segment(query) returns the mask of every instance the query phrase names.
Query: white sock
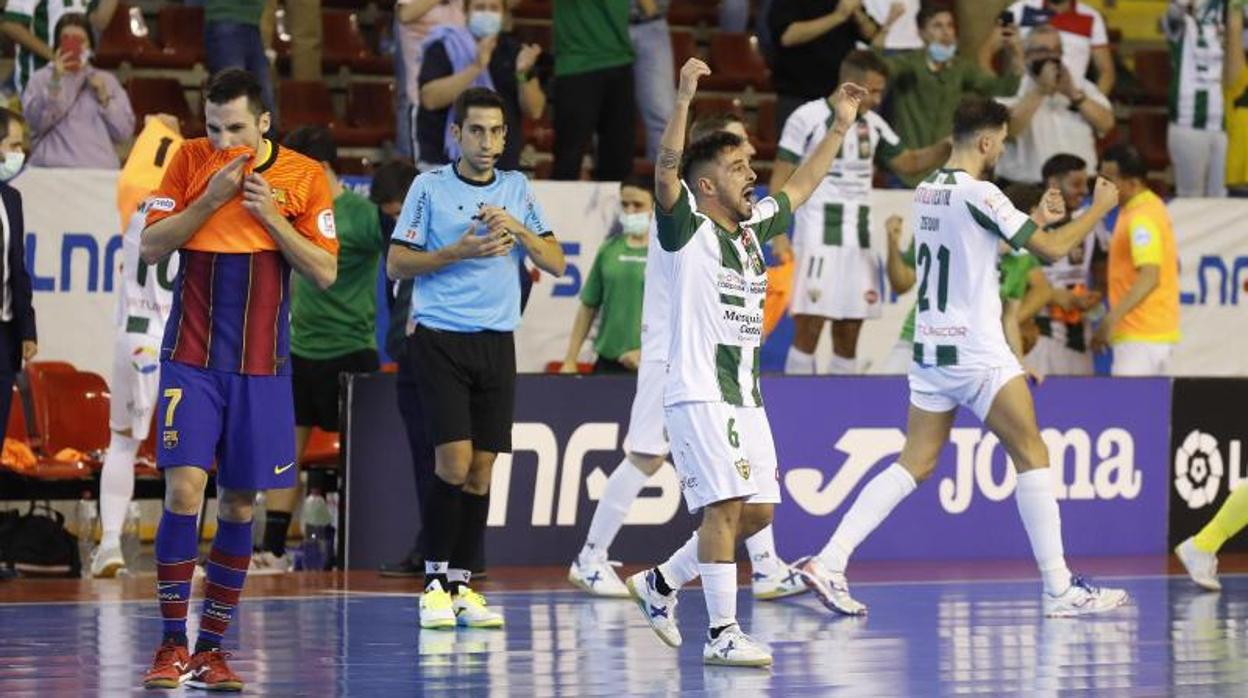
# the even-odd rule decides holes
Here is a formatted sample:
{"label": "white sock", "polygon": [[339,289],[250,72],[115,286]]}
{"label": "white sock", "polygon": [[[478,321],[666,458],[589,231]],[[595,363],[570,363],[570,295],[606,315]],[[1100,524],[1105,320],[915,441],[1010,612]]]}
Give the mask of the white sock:
{"label": "white sock", "polygon": [[782,565],[775,548],[773,528],[770,524],[745,540],[745,544],[750,557],[753,572],[769,576],[773,576],[783,570]]}
{"label": "white sock", "polygon": [[709,627],[713,629],[735,624],[736,619],[737,568],[735,563],[699,563],[698,567],[702,578],[702,585],[708,611]]}
{"label": "white sock", "polygon": [[448,583],[452,582],[456,582],[468,585],[470,578],[470,572],[464,569],[448,568],[446,572]]}
{"label": "white sock", "polygon": [[100,495],[101,524],[102,528],[101,547],[120,547],[120,539],[126,515],[134,491],[134,466],[140,440],[114,433],[111,435],[101,474]]}
{"label": "white sock", "polygon": [[818,555],[819,560],[831,571],[843,573],[847,567],[849,557],[857,547],[889,514],[902,500],[916,489],[917,484],[908,471],[899,463],[894,463],[877,475],[864,487],[824,548]]}
{"label": "white sock", "polygon": [[659,569],[668,585],[674,590],[682,587],[697,578],[699,574],[698,549],[698,536],[696,530],[688,541],[665,562],[659,565]]}
{"label": "white sock", "polygon": [[807,354],[801,351],[794,346],[791,346],[786,357],[784,369],[785,374],[798,375],[814,375],[816,372],[816,362],[813,354]]}
{"label": "white sock", "polygon": [[649,478],[625,457],[609,477],[592,518],[586,541],[579,555],[580,562],[606,559],[608,550],[623,524],[631,506]]}
{"label": "white sock", "polygon": [[1016,496],[1017,505],[1042,577],[1046,593],[1056,596],[1065,592],[1070,586],[1071,574],[1065,562],[1061,530],[1060,511],[1054,495],[1052,479],[1049,468],[1042,468],[1019,474],[1017,481]]}
{"label": "white sock", "polygon": [[856,359],[847,358],[841,357],[833,353],[827,365],[828,373],[835,375],[850,375],[858,373],[858,364]]}

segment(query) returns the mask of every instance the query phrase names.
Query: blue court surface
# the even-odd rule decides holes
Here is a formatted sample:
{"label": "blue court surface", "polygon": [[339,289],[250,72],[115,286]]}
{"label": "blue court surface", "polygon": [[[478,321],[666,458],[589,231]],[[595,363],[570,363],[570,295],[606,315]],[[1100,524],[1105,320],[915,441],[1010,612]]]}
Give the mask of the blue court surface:
{"label": "blue court surface", "polygon": [[[758,604],[741,593],[738,616],[746,630],[772,646],[776,664],[771,670],[703,667],[700,653],[707,614],[697,588],[684,591],[677,611],[686,643],[677,651],[660,644],[629,600],[595,600],[573,590],[496,592],[489,597],[506,612],[506,630],[419,631],[415,596],[385,592],[331,592],[287,598],[245,597],[227,642],[235,651],[231,664],[247,683],[246,694],[278,696],[520,695],[811,695],[918,696],[975,693],[993,695],[1248,695],[1248,575],[1225,575],[1222,594],[1199,593],[1185,578],[1157,576],[1099,579],[1128,588],[1134,603],[1107,616],[1049,621],[1041,617],[1037,581],[918,582],[857,584],[856,595],[872,609],[865,619],[833,618],[809,595]],[[0,604],[0,692],[1,696],[157,695],[137,688],[159,636],[159,610],[153,601],[107,601]],[[185,687],[170,695],[200,693]]]}

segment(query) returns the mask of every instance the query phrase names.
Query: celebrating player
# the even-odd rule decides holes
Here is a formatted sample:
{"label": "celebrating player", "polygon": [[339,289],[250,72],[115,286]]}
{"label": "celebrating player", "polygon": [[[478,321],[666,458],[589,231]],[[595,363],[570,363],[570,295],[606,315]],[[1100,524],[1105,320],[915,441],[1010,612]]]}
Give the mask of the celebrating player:
{"label": "celebrating player", "polygon": [[999,159],[1007,132],[1009,110],[995,102],[975,98],[962,101],[955,114],[953,153],[948,163],[918,186],[914,198],[916,260],[920,273],[913,359],[909,373],[911,394],[906,442],[898,460],[865,486],[821,553],[800,566],[804,578],[828,609],[847,615],[863,615],[867,608],[850,596],[844,572],[853,551],[921,481],[929,477],[949,436],[958,405],[967,405],[1003,443],[1018,473],[1015,498],[1044,582],[1043,609],[1046,616],[1072,616],[1107,611],[1128,601],[1123,590],[1094,587],[1069,571],[1064,557],[1059,509],[1055,499],[1048,452],[1037,427],[1032,399],[1018,361],[1007,344],[1002,329],[997,266],[998,242],[1003,239],[1016,249],[1025,247],[1046,261],[1060,258],[1081,242],[1117,201],[1117,190],[1109,180],[1099,179],[1088,213],[1051,232],[1037,230],[1065,216],[1060,191],[1050,190],[1034,218],[1017,210],[995,185],[981,179]]}
{"label": "celebrating player", "polygon": [[700,573],[710,620],[703,656],[705,663],[741,666],[770,666],[771,653],[744,633],[737,623],[735,547],[739,541],[770,524],[774,506],[780,499],[776,454],[759,387],[759,353],[767,280],[761,245],[787,230],[794,206],[803,204],[828,169],[857,110],[864,91],[856,85],[843,85],[834,98],[835,122],[817,151],[778,193],[754,204],[755,179],[741,138],[722,132],[691,144],[681,159],[687,113],[699,79],[711,72],[704,62],[691,58],[682,69],[676,106],[664,134],[656,173],[657,231],[672,294],[665,419],[687,507],[703,516],[701,527],[676,556],[681,564],[651,569],[628,578],[627,585],[660,638],[674,646],[681,642],[674,616],[677,588]]}
{"label": "celebrating player", "polygon": [[[670,448],[663,422],[663,390],[670,337],[670,311],[669,278],[652,218],[647,252],[642,314],[642,349],[636,391],[630,414],[629,432],[625,439],[626,458],[611,474],[593,516],[584,546],[569,570],[569,581],[593,595],[612,597],[628,597],[629,592],[608,561],[608,549],[618,533],[630,507],[649,478],[661,467]],[[776,554],[773,527],[768,525],[744,540],[752,567],[752,589],[755,599],[773,600],[805,592],[807,587]],[[732,133],[740,138],[748,159],[754,154],[742,121],[732,112],[697,120],[690,129],[690,142],[697,142],[718,132]]]}
{"label": "celebrating player", "polygon": [[[155,265],[177,249],[181,257],[170,317],[162,347],[157,415],[160,433],[156,463],[165,474],[166,498],[156,540],[157,588],[164,626],[163,640],[143,683],[146,688],[174,688],[184,681],[199,689],[239,691],[244,683],[228,666],[221,645],[244,585],[251,553],[252,507],[257,490],[290,487],[295,483],[294,420],[290,371],[289,292],[291,268],[324,290],[335,282],[337,245],[330,188],[319,164],[262,137],[271,121],[255,77],[237,68],[215,74],[205,87],[206,138],[187,141],[173,159],[158,190],[146,203],[148,225],[140,237],[143,261]],[[197,551],[197,518],[209,472],[215,462],[218,497],[218,525],[206,566],[205,598],[194,655],[187,650],[186,617]]]}

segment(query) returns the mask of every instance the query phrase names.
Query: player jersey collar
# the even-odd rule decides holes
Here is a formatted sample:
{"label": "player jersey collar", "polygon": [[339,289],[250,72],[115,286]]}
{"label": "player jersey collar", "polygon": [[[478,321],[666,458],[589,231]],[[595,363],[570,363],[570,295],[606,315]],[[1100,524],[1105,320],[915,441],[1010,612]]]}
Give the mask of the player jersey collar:
{"label": "player jersey collar", "polygon": [[457,178],[462,182],[471,186],[478,187],[487,187],[495,183],[497,179],[497,169],[491,171],[491,178],[485,181],[477,181],[466,178],[458,171],[458,159],[449,166]]}
{"label": "player jersey collar", "polygon": [[279,150],[279,143],[265,139],[261,143],[269,143],[269,151],[268,155],[262,163],[252,171],[256,173],[261,173],[270,168],[277,159]]}

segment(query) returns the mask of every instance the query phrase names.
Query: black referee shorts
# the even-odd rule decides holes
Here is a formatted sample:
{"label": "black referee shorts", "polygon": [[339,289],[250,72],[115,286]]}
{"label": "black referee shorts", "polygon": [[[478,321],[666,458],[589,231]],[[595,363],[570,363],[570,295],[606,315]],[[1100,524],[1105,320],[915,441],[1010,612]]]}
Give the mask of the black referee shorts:
{"label": "black referee shorts", "polygon": [[514,411],[516,370],[513,333],[488,331],[465,333],[444,331],[418,326],[408,340],[408,347],[415,364],[416,382],[433,443],[437,445],[470,439],[474,450],[496,453],[510,453]]}
{"label": "black referee shorts", "polygon": [[380,369],[377,350],[367,349],[327,359],[310,359],[291,354],[291,364],[296,426],[304,427],[318,427],[327,431],[336,432],[340,430],[339,418],[340,394],[339,377],[341,373],[370,373]]}

